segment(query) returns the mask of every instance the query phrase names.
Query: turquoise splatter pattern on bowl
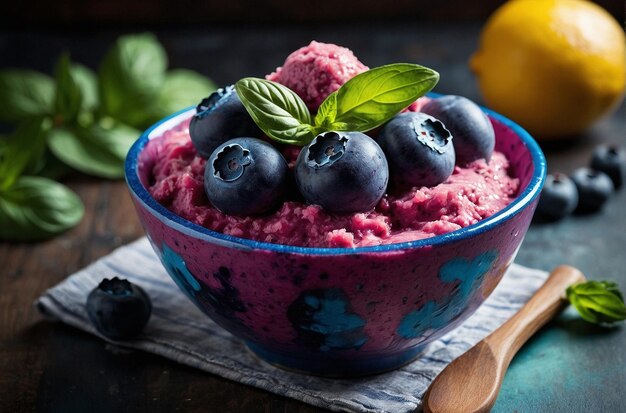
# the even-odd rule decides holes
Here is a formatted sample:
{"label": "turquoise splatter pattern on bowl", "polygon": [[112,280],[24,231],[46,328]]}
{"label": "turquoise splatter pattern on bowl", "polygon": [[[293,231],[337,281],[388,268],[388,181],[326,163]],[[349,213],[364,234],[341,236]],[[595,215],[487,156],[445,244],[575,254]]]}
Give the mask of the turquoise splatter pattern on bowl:
{"label": "turquoise splatter pattern on bowl", "polygon": [[136,208],[150,242],[171,277],[192,302],[218,324],[244,341],[252,351],[270,363],[309,374],[346,377],[372,374],[397,368],[415,358],[427,344],[458,326],[473,313],[493,290],[513,261],[530,223],[545,176],[545,159],[537,144],[522,128],[498,114],[486,110],[496,131],[496,149],[509,157],[512,175],[520,179],[520,191],[516,199],[505,209],[474,225],[446,234],[423,240],[387,245],[349,249],[335,248],[310,248],[264,243],[216,233],[177,216],[155,201],[146,190],[151,164],[150,154],[142,150],[148,141],[192,116],[194,109],[188,109],[161,121],[145,132],[130,150],[126,163],[126,178]]}

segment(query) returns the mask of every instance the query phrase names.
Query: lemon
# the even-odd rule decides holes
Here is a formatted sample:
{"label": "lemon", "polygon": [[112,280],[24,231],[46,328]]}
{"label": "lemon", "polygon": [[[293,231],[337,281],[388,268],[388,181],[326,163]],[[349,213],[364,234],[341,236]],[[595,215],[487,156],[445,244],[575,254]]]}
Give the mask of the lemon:
{"label": "lemon", "polygon": [[623,97],[626,83],[626,36],[616,20],[597,4],[583,0],[511,0],[500,7],[488,20],[482,31],[478,51],[471,57],[470,66],[477,77],[482,96],[489,107],[513,119],[539,138],[554,138],[574,135],[584,130],[596,120],[618,106]]}

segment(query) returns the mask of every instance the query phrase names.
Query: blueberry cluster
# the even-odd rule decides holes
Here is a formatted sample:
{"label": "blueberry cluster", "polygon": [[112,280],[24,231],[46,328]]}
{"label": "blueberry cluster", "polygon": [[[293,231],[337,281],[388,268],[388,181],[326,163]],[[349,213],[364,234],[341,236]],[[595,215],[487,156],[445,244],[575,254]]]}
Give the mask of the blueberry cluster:
{"label": "blueberry cluster", "polygon": [[589,167],[579,167],[569,176],[562,173],[549,174],[544,185],[537,208],[537,215],[545,220],[556,221],[572,213],[588,214],[599,211],[617,190],[621,188],[626,178],[626,150],[613,145],[601,145],[594,150]]}
{"label": "blueberry cluster", "polygon": [[[398,114],[382,127],[375,139],[359,131],[328,131],[320,134],[301,150],[294,167],[293,176],[300,193],[308,203],[319,205],[329,212],[340,213],[366,212],[372,210],[384,195],[389,183],[396,190],[438,185],[448,179],[457,163],[463,165],[481,158],[489,160],[493,152],[496,136],[488,118],[476,104],[465,98],[457,96],[445,96],[430,101],[421,112],[410,112]],[[214,207],[226,214],[244,216],[267,213],[278,205],[287,191],[291,178],[287,162],[276,147],[262,139],[262,134],[244,107],[234,88],[226,87],[217,91],[200,103],[190,125],[191,138],[200,155],[207,158],[204,184],[207,197]]]}

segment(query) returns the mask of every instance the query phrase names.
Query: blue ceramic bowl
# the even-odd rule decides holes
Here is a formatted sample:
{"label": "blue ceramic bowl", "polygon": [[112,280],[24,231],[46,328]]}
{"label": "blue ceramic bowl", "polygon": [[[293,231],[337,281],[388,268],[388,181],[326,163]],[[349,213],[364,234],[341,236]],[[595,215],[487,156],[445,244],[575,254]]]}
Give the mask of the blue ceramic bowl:
{"label": "blue ceramic bowl", "polygon": [[147,190],[154,154],[145,150],[147,142],[193,116],[194,109],[188,109],[162,120],[146,131],[132,147],[126,160],[126,179],[136,208],[147,235],[167,271],[192,302],[217,323],[242,340],[259,356],[276,365],[312,374],[331,376],[353,376],[377,373],[399,367],[416,357],[427,344],[458,326],[471,315],[493,290],[513,260],[528,228],[545,178],[546,164],[541,150],[528,133],[511,121],[491,111],[486,111],[496,130],[496,149],[509,157],[511,174],[520,180],[519,194],[512,203],[494,215],[468,227],[429,239],[386,245],[350,249],[340,248],[308,248],[258,242],[214,232],[175,215],[153,199]]}

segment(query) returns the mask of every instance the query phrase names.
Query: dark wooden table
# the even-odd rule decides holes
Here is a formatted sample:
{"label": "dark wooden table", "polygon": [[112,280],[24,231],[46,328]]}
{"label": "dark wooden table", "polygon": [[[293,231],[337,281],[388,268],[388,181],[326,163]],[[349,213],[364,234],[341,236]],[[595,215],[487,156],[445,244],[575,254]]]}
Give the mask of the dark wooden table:
{"label": "dark wooden table", "polygon": [[[84,201],[87,215],[78,227],[48,242],[25,244],[0,243],[0,411],[89,412],[151,411],[316,412],[320,409],[180,365],[150,354],[120,349],[60,323],[43,321],[32,304],[43,291],[115,248],[143,235],[124,183],[74,175],[66,181]],[[191,68],[206,74],[222,85],[246,75],[262,75],[274,69],[288,53],[313,39],[347,45],[369,66],[401,61],[418,62],[441,71],[441,80],[437,92],[465,95],[480,101],[476,84],[465,63],[476,45],[480,25],[406,24],[399,26],[374,25],[362,26],[198,28],[156,31],[169,53],[171,66]],[[516,357],[506,377],[495,412],[617,412],[626,410],[626,331],[623,327],[607,330],[588,325],[568,311],[535,336]],[[621,191],[599,215],[569,218],[554,224],[532,224],[516,262],[548,270],[563,262],[579,267],[589,278],[617,280],[626,289],[626,190]],[[0,33],[1,66],[28,67],[51,73],[56,55],[67,48],[74,59],[94,68],[119,31],[93,32],[28,32]],[[577,139],[545,147],[550,170],[568,172],[587,163],[593,147],[602,142],[624,143],[626,135],[626,109],[622,106],[619,111]]]}

